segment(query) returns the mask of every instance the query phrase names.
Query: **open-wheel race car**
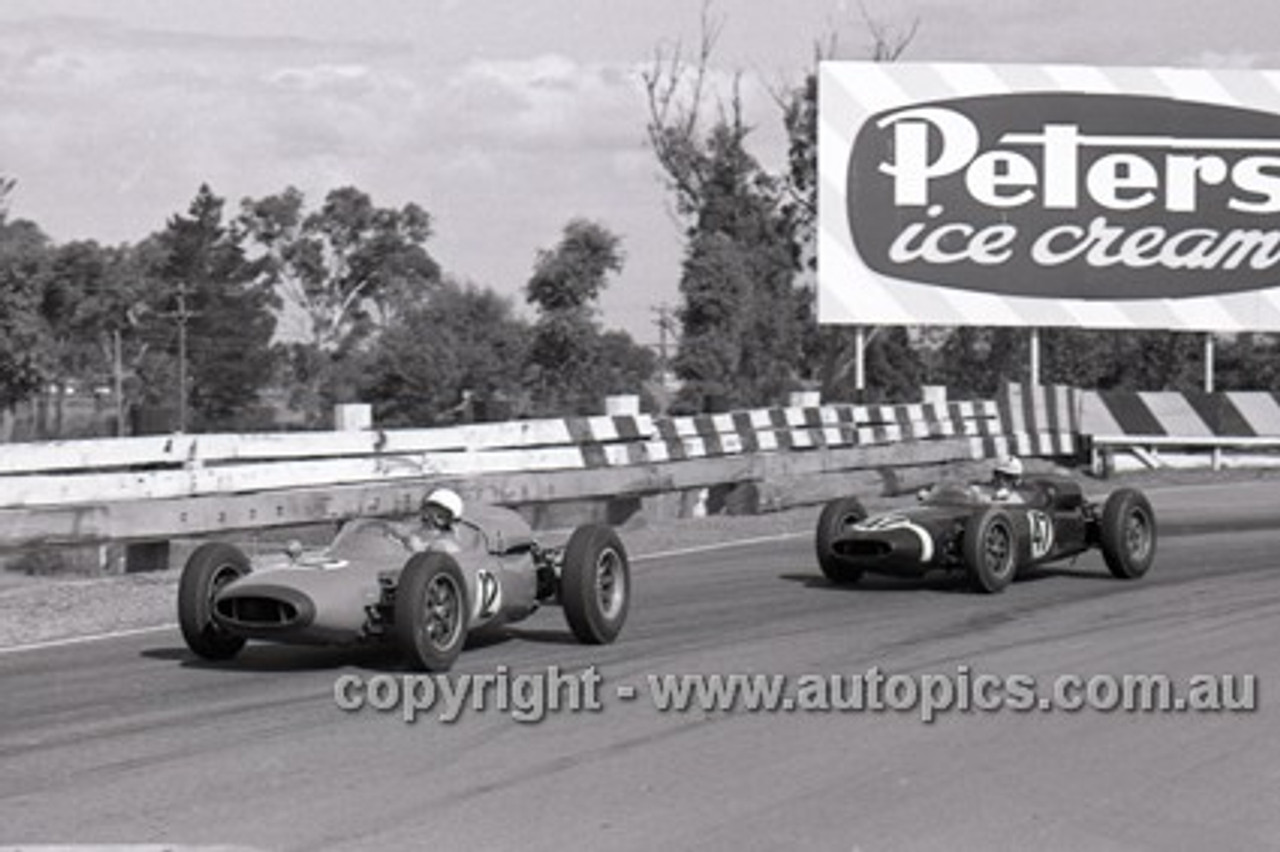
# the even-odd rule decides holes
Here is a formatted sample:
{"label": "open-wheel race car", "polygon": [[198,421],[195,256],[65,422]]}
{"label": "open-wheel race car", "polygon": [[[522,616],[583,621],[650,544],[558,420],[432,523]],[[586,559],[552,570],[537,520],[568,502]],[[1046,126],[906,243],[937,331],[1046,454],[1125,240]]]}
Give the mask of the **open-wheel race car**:
{"label": "open-wheel race car", "polygon": [[1141,491],[1127,487],[1113,491],[1101,505],[1086,499],[1079,484],[1067,476],[1049,474],[1030,477],[1010,489],[996,489],[981,485],[940,484],[920,494],[919,506],[869,516],[856,497],[840,498],[827,503],[819,518],[815,539],[818,562],[826,578],[838,584],[856,583],[866,573],[916,577],[935,570],[965,572],[977,589],[988,593],[1002,591],[1023,568],[1075,557],[1097,547],[1110,571],[1116,578],[1133,579],[1143,576],[1154,562],[1157,540],[1156,518],[1148,500]]}
{"label": "open-wheel race car", "polygon": [[445,672],[453,664],[469,635],[494,631],[530,616],[542,603],[559,602],[573,635],[584,644],[606,644],[616,639],[626,619],[630,596],[629,558],[614,529],[594,524],[577,527],[563,548],[542,547],[521,515],[502,507],[480,506],[457,520],[449,534],[427,544],[408,532],[404,523],[370,518],[348,521],[326,548],[306,553],[293,544],[284,552],[250,560],[241,549],[224,542],[203,543],[190,555],[181,576],[178,598],[179,625],[189,649],[206,660],[227,660],[238,654],[249,639],[298,644],[348,644],[378,640],[397,644],[414,669]]}

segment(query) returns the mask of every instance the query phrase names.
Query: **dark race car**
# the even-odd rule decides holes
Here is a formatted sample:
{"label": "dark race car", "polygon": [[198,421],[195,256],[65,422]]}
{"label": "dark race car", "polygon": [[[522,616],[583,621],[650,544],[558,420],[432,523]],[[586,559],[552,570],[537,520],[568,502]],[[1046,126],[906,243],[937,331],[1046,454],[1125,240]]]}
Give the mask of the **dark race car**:
{"label": "dark race car", "polygon": [[1129,580],[1144,576],[1154,561],[1157,539],[1156,520],[1148,499],[1137,489],[1123,488],[1112,492],[1101,506],[1086,499],[1079,484],[1067,476],[1042,475],[1029,478],[1015,488],[997,490],[980,485],[940,484],[922,493],[917,506],[869,517],[857,498],[840,498],[825,505],[816,529],[816,551],[821,570],[833,583],[855,583],[866,573],[917,577],[935,569],[965,572],[978,590],[999,593],[1024,568],[1073,557],[1098,547],[1112,575]]}
{"label": "dark race car", "polygon": [[411,535],[406,524],[380,519],[359,519],[346,524],[327,548],[306,554],[297,549],[252,561],[237,547],[217,541],[200,546],[187,561],[179,584],[178,621],[189,648],[203,659],[224,660],[235,656],[249,639],[298,644],[345,644],[383,640],[398,645],[413,667],[435,672],[449,669],[470,633],[495,630],[529,616],[544,602],[560,603],[572,633],[584,644],[602,644],[614,641],[626,618],[630,596],[629,556],[615,531],[604,525],[585,525],[575,530],[564,548],[544,548],[535,541],[529,526],[517,513],[500,507],[480,507],[457,522],[452,535],[426,545]]}

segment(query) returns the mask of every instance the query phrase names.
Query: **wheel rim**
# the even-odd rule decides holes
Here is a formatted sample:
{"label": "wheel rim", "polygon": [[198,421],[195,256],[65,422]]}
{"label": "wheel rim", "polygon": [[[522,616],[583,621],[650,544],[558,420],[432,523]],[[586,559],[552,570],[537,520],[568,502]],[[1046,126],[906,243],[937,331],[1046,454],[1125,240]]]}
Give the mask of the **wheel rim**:
{"label": "wheel rim", "polygon": [[429,646],[439,649],[447,648],[453,644],[461,628],[462,598],[459,587],[453,577],[440,573],[429,580],[423,592],[423,616],[419,631],[420,639]]}
{"label": "wheel rim", "polygon": [[987,568],[993,575],[1002,576],[1007,572],[1012,564],[1012,556],[1011,538],[1008,530],[1001,524],[992,524],[984,537],[984,558]]}
{"label": "wheel rim", "polygon": [[601,553],[596,564],[596,592],[599,608],[604,617],[609,620],[617,618],[622,608],[625,598],[625,587],[626,581],[622,568],[621,558],[615,549],[609,548]]}
{"label": "wheel rim", "polygon": [[211,599],[225,586],[232,581],[240,576],[240,572],[237,567],[229,563],[219,566],[215,571],[210,582],[210,595]]}
{"label": "wheel rim", "polygon": [[1138,562],[1144,561],[1149,551],[1151,539],[1149,523],[1145,512],[1140,509],[1135,509],[1126,517],[1123,533],[1123,539],[1126,550],[1131,560]]}
{"label": "wheel rim", "polygon": [[217,566],[210,580],[208,590],[208,626],[216,632],[221,629],[214,618],[216,597],[223,588],[240,577],[242,572],[234,565],[228,563]]}

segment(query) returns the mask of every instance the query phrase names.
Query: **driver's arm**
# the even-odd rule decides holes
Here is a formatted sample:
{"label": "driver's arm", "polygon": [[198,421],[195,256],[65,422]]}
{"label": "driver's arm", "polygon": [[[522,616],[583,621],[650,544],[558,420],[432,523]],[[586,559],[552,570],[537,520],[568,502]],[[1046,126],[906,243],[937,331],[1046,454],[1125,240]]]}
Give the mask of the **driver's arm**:
{"label": "driver's arm", "polygon": [[413,524],[388,521],[381,526],[387,537],[396,541],[408,549],[415,550],[419,549],[414,546],[416,535]]}

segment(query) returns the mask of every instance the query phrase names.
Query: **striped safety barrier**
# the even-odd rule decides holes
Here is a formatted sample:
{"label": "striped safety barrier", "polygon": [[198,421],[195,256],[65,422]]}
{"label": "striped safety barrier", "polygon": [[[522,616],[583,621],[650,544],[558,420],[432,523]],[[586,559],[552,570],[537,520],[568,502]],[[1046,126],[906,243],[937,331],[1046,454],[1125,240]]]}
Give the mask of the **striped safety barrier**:
{"label": "striped safety barrier", "polygon": [[1152,443],[1202,445],[1234,443],[1245,445],[1256,441],[1269,442],[1280,437],[1280,394],[1268,392],[1167,392],[1081,391],[1081,431],[1097,441],[1140,438],[1149,439]]}
{"label": "striped safety barrier", "polygon": [[1034,385],[1008,384],[998,396],[997,403],[1003,428],[1004,451],[1018,455],[1042,457],[1072,457],[1078,454],[1081,430],[1079,390],[1063,385]]}
{"label": "striped safety barrier", "polygon": [[991,401],[927,403],[900,405],[833,405],[810,407],[776,408],[671,418],[634,417],[584,418],[570,424],[570,432],[575,436],[586,467],[630,465],[707,458],[749,453],[883,445],[897,442],[952,437],[971,437],[977,452],[982,452],[983,440],[994,441],[1002,434],[999,408]]}

